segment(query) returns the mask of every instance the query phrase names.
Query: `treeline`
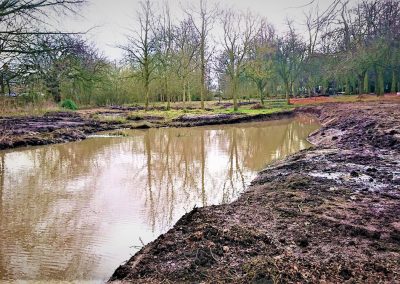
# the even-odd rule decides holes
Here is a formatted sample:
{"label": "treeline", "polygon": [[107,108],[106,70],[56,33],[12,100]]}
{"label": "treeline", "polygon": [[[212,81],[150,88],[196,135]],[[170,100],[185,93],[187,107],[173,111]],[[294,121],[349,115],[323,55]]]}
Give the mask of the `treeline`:
{"label": "treeline", "polygon": [[47,9],[51,8],[56,13],[72,13],[84,1],[0,1],[0,23],[3,28],[0,41],[2,65],[0,71],[0,90],[2,94],[17,92],[26,94],[32,100],[39,99],[44,94],[57,102],[68,97],[81,105],[104,105],[143,102],[148,107],[151,102],[166,102],[168,109],[171,102],[184,102],[199,100],[204,108],[204,101],[217,98],[233,99],[236,110],[240,99],[258,97],[263,105],[266,97],[284,96],[288,101],[290,97],[339,93],[350,94],[399,92],[400,57],[399,48],[400,24],[400,1],[363,0],[356,3],[348,0],[333,0],[329,7],[322,10],[315,4],[307,5],[301,25],[288,20],[284,32],[279,33],[268,20],[250,12],[242,12],[229,9],[220,9],[209,1],[199,0],[196,4],[182,8],[179,19],[172,15],[168,3],[143,0],[138,8],[137,24],[127,37],[126,42],[119,46],[124,52],[124,62],[111,62],[80,34],[57,32],[37,28],[37,20],[42,23]]}

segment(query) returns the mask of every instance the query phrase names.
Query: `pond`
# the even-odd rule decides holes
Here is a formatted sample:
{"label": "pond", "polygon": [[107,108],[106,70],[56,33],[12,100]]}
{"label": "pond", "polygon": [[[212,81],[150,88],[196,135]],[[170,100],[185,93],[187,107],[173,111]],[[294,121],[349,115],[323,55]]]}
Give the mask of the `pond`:
{"label": "pond", "polygon": [[106,281],[117,267],[139,250],[141,246],[153,240],[173,226],[179,218],[194,207],[232,202],[244,191],[260,170],[270,163],[310,146],[306,139],[310,133],[319,128],[319,123],[309,118],[302,117],[293,119],[232,125],[189,128],[172,128],[126,131],[127,137],[116,137],[96,136],[81,142],[19,149],[0,152],[0,280],[83,280],[97,282]]}

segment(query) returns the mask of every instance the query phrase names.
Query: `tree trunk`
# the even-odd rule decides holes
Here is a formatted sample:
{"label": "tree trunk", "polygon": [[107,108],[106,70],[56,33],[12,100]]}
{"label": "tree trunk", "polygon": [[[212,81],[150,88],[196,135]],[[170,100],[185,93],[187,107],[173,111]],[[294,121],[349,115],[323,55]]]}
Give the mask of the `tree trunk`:
{"label": "tree trunk", "polygon": [[384,93],[384,79],[383,72],[382,68],[377,68],[376,71],[376,93],[378,96],[382,96]]}
{"label": "tree trunk", "polygon": [[357,78],[357,83],[358,85],[357,90],[357,94],[360,95],[362,94],[362,86],[361,88],[362,82],[362,76],[359,75]]}
{"label": "tree trunk", "polygon": [[285,86],[286,92],[286,100],[288,105],[290,105],[290,87],[289,82],[286,82]]}
{"label": "tree trunk", "polygon": [[264,106],[263,90],[263,86],[260,84],[258,84],[258,87],[260,99],[261,104]]}
{"label": "tree trunk", "polygon": [[189,82],[187,82],[187,86],[186,91],[187,89],[187,94],[188,102],[191,102],[192,100],[191,94],[191,90],[190,87]]}
{"label": "tree trunk", "polygon": [[184,78],[182,88],[182,100],[185,105],[186,99],[186,81]]}
{"label": "tree trunk", "polygon": [[1,75],[0,78],[0,93],[1,95],[5,95],[5,88],[4,79],[4,75]]}
{"label": "tree trunk", "polygon": [[396,87],[397,89],[397,78],[395,70],[393,68],[392,72],[392,76],[391,89],[391,93],[395,93],[397,92]]}
{"label": "tree trunk", "polygon": [[364,88],[364,93],[367,94],[370,92],[369,81],[368,72],[366,72],[364,78],[363,86]]}
{"label": "tree trunk", "polygon": [[149,83],[146,79],[145,86],[145,111],[148,111],[149,107]]}
{"label": "tree trunk", "polygon": [[170,102],[171,100],[168,88],[168,80],[166,75],[164,78],[164,83],[165,93],[167,101],[167,110],[170,110]]}
{"label": "tree trunk", "polygon": [[47,81],[47,87],[49,92],[53,98],[54,102],[59,103],[61,102],[61,97],[59,83],[57,79],[55,78],[48,78]]}
{"label": "tree trunk", "polygon": [[5,93],[5,85],[3,81],[1,81],[0,84],[0,91],[1,95],[3,95],[4,97]]}
{"label": "tree trunk", "polygon": [[[10,80],[8,79],[6,79],[6,82],[8,90],[8,94],[11,95],[11,93]],[[58,103],[60,101],[59,99]]]}
{"label": "tree trunk", "polygon": [[233,94],[232,92],[233,98],[233,103],[234,111],[237,111],[238,110],[237,93],[237,84],[236,77],[234,77],[232,81],[232,88]]}

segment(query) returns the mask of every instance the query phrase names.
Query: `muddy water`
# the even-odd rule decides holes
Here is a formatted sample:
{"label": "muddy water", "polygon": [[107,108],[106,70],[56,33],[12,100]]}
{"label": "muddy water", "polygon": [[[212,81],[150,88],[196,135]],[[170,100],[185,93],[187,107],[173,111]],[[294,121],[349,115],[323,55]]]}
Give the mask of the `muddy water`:
{"label": "muddy water", "polygon": [[268,122],[183,129],[154,129],[143,131],[130,131],[128,137],[91,138],[81,142],[0,152],[0,280],[22,279],[27,280],[89,280],[100,282],[108,279],[116,267],[138,250],[143,243],[149,242],[168,229],[186,212],[190,211],[193,207],[230,202],[237,198],[255,176],[266,164],[308,147],[307,136],[319,126],[313,121],[307,118]]}

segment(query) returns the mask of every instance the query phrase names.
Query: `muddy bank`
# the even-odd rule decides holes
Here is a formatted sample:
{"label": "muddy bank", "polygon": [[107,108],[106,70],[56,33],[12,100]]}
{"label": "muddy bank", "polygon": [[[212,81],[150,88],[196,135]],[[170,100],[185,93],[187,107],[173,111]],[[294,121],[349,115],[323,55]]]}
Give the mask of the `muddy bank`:
{"label": "muddy bank", "polygon": [[167,126],[176,127],[190,127],[210,125],[214,125],[229,124],[249,122],[259,121],[274,120],[292,117],[296,114],[292,111],[283,111],[278,113],[266,114],[249,115],[239,114],[224,114],[202,115],[185,115],[171,121]]}
{"label": "muddy bank", "polygon": [[131,108],[119,108],[114,107],[102,111],[88,114],[82,114],[71,112],[56,112],[48,113],[43,116],[17,117],[0,117],[0,150],[25,146],[34,146],[68,142],[86,139],[88,135],[98,132],[125,128],[136,129],[142,129],[164,127],[189,127],[207,125],[230,124],[244,122],[270,120],[285,118],[294,116],[294,112],[288,111],[279,113],[255,115],[235,114],[186,115],[180,117],[171,121],[166,121],[164,117],[154,116],[138,116],[133,112]]}
{"label": "muddy bank", "polygon": [[0,149],[5,149],[26,146],[44,145],[67,142],[85,139],[87,135],[96,132],[120,128],[122,124],[115,122],[103,122],[85,118],[77,114],[70,112],[55,112],[48,113],[43,116],[21,117],[6,117],[0,118]]}
{"label": "muddy bank", "polygon": [[296,112],[316,115],[324,126],[309,139],[317,145],[312,149],[301,152],[262,171],[243,195],[232,204],[195,209],[180,219],[173,229],[146,246],[126,263],[118,268],[110,280],[137,283],[183,282],[230,283],[305,283],[309,282],[340,283],[376,283],[380,282],[395,283],[400,282],[400,103],[385,103],[335,104],[305,108]]}

